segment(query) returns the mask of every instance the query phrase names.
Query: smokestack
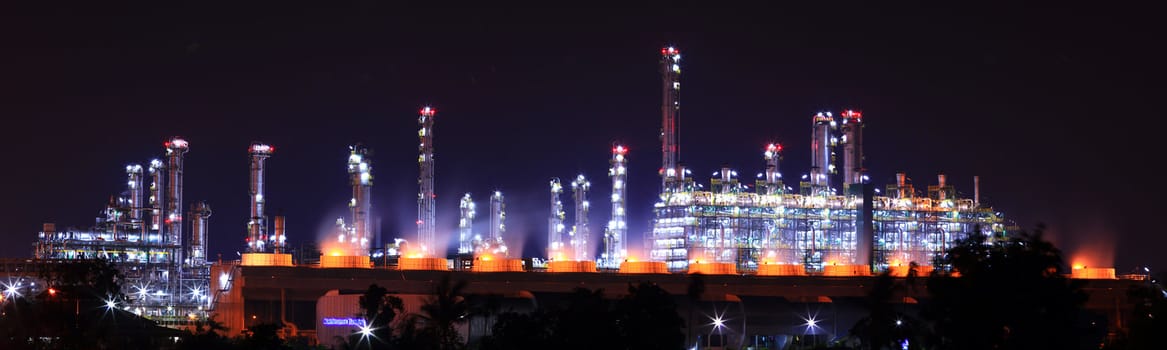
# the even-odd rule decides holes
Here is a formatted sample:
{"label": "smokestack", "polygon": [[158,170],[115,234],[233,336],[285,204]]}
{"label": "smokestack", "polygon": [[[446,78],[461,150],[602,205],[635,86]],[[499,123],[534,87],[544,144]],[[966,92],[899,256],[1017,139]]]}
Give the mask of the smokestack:
{"label": "smokestack", "polygon": [[201,266],[207,262],[206,250],[207,244],[208,221],[212,213],[208,205],[204,202],[200,201],[195,203],[190,214],[194,219],[192,222],[192,234],[190,238],[190,264],[194,266]]}
{"label": "smokestack", "polygon": [[946,176],[943,174],[938,174],[938,188],[937,192],[939,200],[943,200],[947,199],[946,196]]}
{"label": "smokestack", "polygon": [[[168,173],[167,185],[169,202],[167,204],[168,212],[166,220],[167,226],[166,243],[182,245],[183,213],[183,159],[189,148],[188,142],[181,138],[175,137],[164,143],[168,159],[167,169]],[[174,261],[183,262],[182,252],[186,249],[178,249]]]}
{"label": "smokestack", "polygon": [[946,176],[943,174],[938,174],[938,186],[942,188],[946,186]]}
{"label": "smokestack", "polygon": [[253,143],[249,146],[250,170],[250,202],[251,216],[248,223],[247,252],[266,252],[265,243],[267,231],[264,205],[266,201],[264,197],[265,191],[265,161],[274,151],[274,147],[260,143]]}
{"label": "smokestack", "polygon": [[974,176],[974,205],[980,206],[978,205],[980,204],[979,197],[979,176]]}

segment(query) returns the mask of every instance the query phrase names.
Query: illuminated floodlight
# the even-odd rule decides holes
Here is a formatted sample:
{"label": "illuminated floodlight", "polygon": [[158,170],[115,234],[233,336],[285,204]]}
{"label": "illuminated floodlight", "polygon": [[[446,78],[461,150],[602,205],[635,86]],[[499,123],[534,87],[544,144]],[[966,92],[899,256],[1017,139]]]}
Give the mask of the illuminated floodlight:
{"label": "illuminated floodlight", "polygon": [[711,323],[708,325],[712,326],[711,333],[715,331],[719,334],[727,327],[725,323],[727,319],[725,317],[725,311],[718,313],[715,308],[713,315],[709,316]]}
{"label": "illuminated floodlight", "polygon": [[107,300],[105,300],[105,306],[107,310],[111,310],[116,309],[117,306],[115,301],[111,299]]}
{"label": "illuminated floodlight", "polygon": [[21,295],[15,284],[4,284],[4,288],[3,293],[4,298],[7,299],[14,297],[20,297]]}
{"label": "illuminated floodlight", "polygon": [[799,316],[804,321],[802,325],[804,327],[804,334],[816,334],[816,330],[822,328],[818,325],[823,321],[817,318],[817,311],[814,315],[808,312],[805,317]]}

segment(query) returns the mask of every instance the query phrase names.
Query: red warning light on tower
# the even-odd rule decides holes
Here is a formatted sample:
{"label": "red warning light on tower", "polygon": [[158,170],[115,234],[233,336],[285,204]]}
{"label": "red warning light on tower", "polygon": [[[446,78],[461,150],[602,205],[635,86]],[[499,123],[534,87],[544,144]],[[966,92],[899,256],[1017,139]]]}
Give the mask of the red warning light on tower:
{"label": "red warning light on tower", "polygon": [[622,155],[626,154],[628,150],[627,148],[621,145],[618,145],[613,148],[613,154],[617,154]]}
{"label": "red warning light on tower", "polygon": [[861,120],[862,116],[860,111],[858,111],[847,109],[849,110],[844,110],[842,113],[842,117],[846,118],[847,119],[854,120],[858,121]]}
{"label": "red warning light on tower", "polygon": [[420,110],[420,114],[423,116],[431,117],[436,113],[436,109],[426,106]]}
{"label": "red warning light on tower", "polygon": [[667,56],[671,56],[679,54],[680,52],[679,50],[675,48],[670,46],[671,47],[666,47],[661,49],[661,54]]}

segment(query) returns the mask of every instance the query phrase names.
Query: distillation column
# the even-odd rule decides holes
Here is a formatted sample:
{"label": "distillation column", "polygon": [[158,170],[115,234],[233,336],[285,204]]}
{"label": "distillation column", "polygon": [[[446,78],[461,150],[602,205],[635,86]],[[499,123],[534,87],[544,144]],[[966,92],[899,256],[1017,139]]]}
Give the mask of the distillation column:
{"label": "distillation column", "polygon": [[863,178],[865,169],[863,167],[862,138],[862,130],[864,126],[862,118],[861,112],[852,110],[846,110],[842,112],[842,128],[843,158],[843,177],[845,185],[861,184],[865,182]]}
{"label": "distillation column", "polygon": [[472,229],[472,225],[475,215],[475,206],[470,193],[466,193],[460,200],[459,240],[459,245],[458,254],[472,254],[474,250],[474,242],[475,238]]}
{"label": "distillation column", "polygon": [[250,179],[249,183],[250,205],[250,218],[247,225],[248,231],[248,236],[246,240],[248,252],[259,253],[265,252],[267,240],[266,219],[264,208],[265,200],[264,196],[265,190],[265,161],[274,151],[274,147],[260,143],[252,143],[249,148]]}
{"label": "distillation column", "polygon": [[590,182],[581,174],[572,182],[573,196],[575,204],[575,210],[574,225],[571,235],[571,243],[575,261],[585,261],[590,260],[588,252],[588,239],[590,234],[590,230],[588,220],[588,213],[590,204],[587,199],[587,195],[590,188]]}
{"label": "distillation column", "polygon": [[142,200],[143,192],[143,167],[138,164],[126,165],[127,177],[127,186],[129,193],[128,205],[130,210],[130,218],[132,223],[140,224],[142,217],[141,212],[144,208]]}
{"label": "distillation column", "polygon": [[550,201],[550,213],[548,221],[548,246],[547,257],[551,260],[559,260],[563,245],[562,239],[563,235],[565,214],[561,197],[563,189],[559,178],[553,178],[550,182],[550,190],[551,196]]}
{"label": "distillation column", "polygon": [[[164,182],[164,165],[159,159],[152,159],[148,170],[151,176],[150,192],[151,222],[151,230],[155,231],[158,235],[158,240],[161,240],[165,229],[163,216],[165,191],[163,190]],[[144,237],[145,242],[152,240]]]}
{"label": "distillation column", "polygon": [[419,172],[418,215],[417,219],[418,233],[418,242],[421,248],[420,253],[426,256],[430,256],[437,252],[435,238],[435,201],[436,195],[434,189],[434,153],[432,139],[434,116],[437,110],[427,106],[420,110],[419,121],[420,128],[418,133],[419,137]]}
{"label": "distillation column", "polygon": [[487,244],[490,246],[492,252],[505,254],[507,249],[503,237],[505,230],[505,209],[504,198],[500,191],[495,191],[490,200],[490,210],[491,210],[489,235]]}
{"label": "distillation column", "polygon": [[207,245],[208,220],[212,213],[208,205],[203,200],[195,203],[191,211],[191,216],[194,220],[192,222],[192,234],[190,238],[190,264],[194,266],[201,266],[207,263],[206,249]]}
{"label": "distillation column", "polygon": [[[168,159],[167,169],[168,173],[167,187],[169,200],[167,204],[168,211],[166,221],[166,243],[177,245],[182,245],[183,211],[182,207],[183,181],[183,159],[189,148],[188,141],[175,137],[164,143]],[[175,254],[174,261],[183,262],[182,249],[178,249]]]}
{"label": "distillation column", "polygon": [[813,117],[812,150],[812,159],[810,179],[810,183],[812,187],[811,194],[816,195],[821,194],[820,191],[829,193],[830,189],[830,175],[835,172],[835,166],[832,161],[833,157],[833,147],[836,140],[832,135],[832,132],[837,126],[830,112],[819,112]]}
{"label": "distillation column", "polygon": [[367,158],[367,149],[359,145],[349,147],[351,152],[348,162],[348,170],[353,194],[349,204],[352,215],[352,232],[348,238],[351,248],[349,254],[360,256],[367,256],[370,230],[371,191],[372,181],[370,162]]}
{"label": "distillation column", "polygon": [[620,264],[627,256],[626,190],[627,180],[626,156],[628,149],[621,145],[616,145],[613,149],[613,153],[610,163],[609,175],[612,180],[612,192],[611,196],[612,208],[611,216],[604,239],[604,251],[600,257],[605,268],[618,268]]}
{"label": "distillation column", "polygon": [[661,48],[661,55],[660,68],[662,76],[662,129],[661,133],[662,149],[662,167],[660,171],[662,178],[662,194],[677,190],[678,163],[678,155],[679,151],[677,123],[679,108],[679,78],[681,71],[679,63],[681,58],[680,51],[673,47]]}

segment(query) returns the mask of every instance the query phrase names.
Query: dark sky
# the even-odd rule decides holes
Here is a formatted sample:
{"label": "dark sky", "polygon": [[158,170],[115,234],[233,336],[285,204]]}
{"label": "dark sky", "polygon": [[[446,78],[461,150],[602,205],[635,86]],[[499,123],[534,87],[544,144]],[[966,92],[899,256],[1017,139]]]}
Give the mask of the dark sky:
{"label": "dark sky", "polygon": [[773,140],[787,145],[782,169],[789,179],[808,171],[811,115],[818,110],[861,109],[865,114],[867,167],[880,187],[903,170],[920,188],[933,183],[940,172],[970,197],[973,175],[981,175],[981,198],[1027,229],[1042,221],[1067,255],[1090,255],[1094,266],[1115,264],[1121,272],[1146,264],[1166,268],[1161,162],[1164,30],[1150,8],[1043,7],[1005,6],[952,8],[876,7],[774,8],[462,9],[388,7],[365,2],[328,8],[286,5],[195,6],[175,8],[79,6],[0,10],[0,156],[5,165],[0,213],[0,256],[28,256],[41,222],[88,227],[109,196],[124,189],[124,165],[161,156],[163,139],[178,134],[190,140],[185,182],[187,202],[204,199],[211,205],[211,256],[242,250],[247,215],[247,144],[256,139],[276,145],[277,152],[269,161],[269,208],[287,215],[291,240],[314,240],[345,208],[349,196],[344,165],[349,143],[363,142],[374,150],[374,206],[387,236],[413,237],[416,211],[416,111],[426,103],[437,108],[436,136],[439,233],[455,233],[458,197],[471,191],[484,208],[489,192],[498,189],[507,194],[511,243],[534,255],[545,240],[547,180],[553,176],[568,179],[581,172],[593,178],[593,223],[608,220],[606,163],[613,140],[629,145],[633,240],[647,229],[659,161],[659,48],[675,44],[683,53],[680,125],[681,159],[703,182],[721,165],[730,165],[749,177],[762,169],[761,146]]}

